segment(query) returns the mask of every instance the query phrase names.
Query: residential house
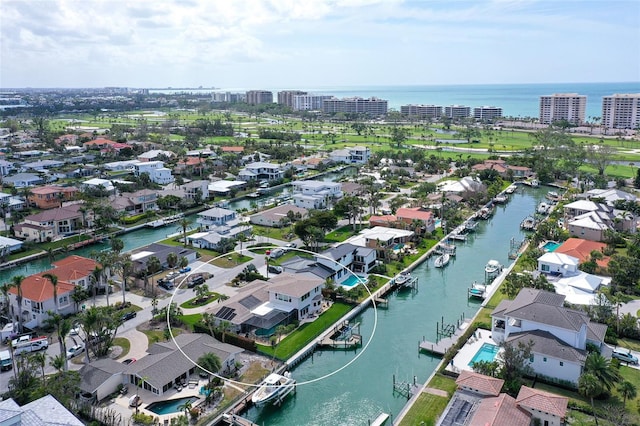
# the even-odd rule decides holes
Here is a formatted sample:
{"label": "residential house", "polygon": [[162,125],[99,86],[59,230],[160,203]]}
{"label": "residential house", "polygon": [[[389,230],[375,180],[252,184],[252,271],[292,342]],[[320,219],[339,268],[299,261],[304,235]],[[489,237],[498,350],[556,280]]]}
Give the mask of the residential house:
{"label": "residential house", "polygon": [[158,159],[162,160],[163,159],[170,159],[176,155],[170,151],[153,149],[145,152],[137,156],[137,159],[142,162],[146,162],[151,161]]}
{"label": "residential house", "polygon": [[628,192],[613,188],[608,189],[592,189],[580,195],[585,197],[590,200],[598,200],[610,206],[612,206],[619,200],[635,202],[638,197]]}
{"label": "residential house", "polygon": [[357,246],[371,248],[376,250],[378,259],[385,259],[389,257],[389,252],[411,241],[415,234],[413,231],[401,229],[384,227],[380,226],[376,226],[372,228],[362,230],[358,235],[351,237],[344,242],[349,243]]}
{"label": "residential house", "polygon": [[26,206],[25,200],[18,196],[13,196],[9,194],[4,193],[0,193],[0,209],[3,209],[5,212],[10,211],[23,210]]}
{"label": "residential house", "polygon": [[401,208],[397,209],[396,216],[398,220],[409,226],[413,226],[416,222],[420,223],[424,231],[430,233],[435,231],[435,218],[431,210],[420,207],[416,207],[414,208]]}
{"label": "residential house", "polygon": [[266,162],[254,162],[246,165],[238,174],[238,179],[246,181],[270,181],[282,179],[284,177],[284,173],[279,165]]}
{"label": "residential house", "polygon": [[31,194],[28,195],[27,199],[30,205],[42,209],[51,209],[60,207],[64,201],[72,200],[78,192],[78,188],[74,187],[66,187],[54,185],[49,185],[42,187],[38,187],[31,190]]}
{"label": "residential house", "polygon": [[606,237],[606,231],[614,229],[622,232],[635,233],[638,225],[637,216],[632,211],[619,210],[603,203],[598,203],[587,200],[578,200],[564,206],[564,214],[566,226],[572,236],[593,241],[603,241]]}
{"label": "residential house", "polygon": [[[58,300],[57,307],[53,295],[53,286],[50,280],[43,277],[44,272],[25,277],[21,284],[22,299],[21,312],[23,325],[30,328],[40,327],[44,325],[46,319],[49,318],[48,311],[54,312],[58,312],[62,315],[69,315],[77,312],[77,308],[71,296],[72,296],[75,286],[68,282],[59,279],[57,285],[57,296]],[[18,290],[13,286],[9,291],[9,295],[12,317],[18,320],[19,313],[18,309],[17,298]]]}
{"label": "residential house", "polygon": [[181,185],[179,185],[172,183],[165,186],[162,191],[162,196],[173,195],[177,196],[182,199],[187,200],[193,203],[197,200],[201,203],[209,198],[209,181],[205,180],[193,180],[185,183]]}
{"label": "residential house", "polygon": [[43,177],[33,173],[18,173],[14,175],[7,176],[2,179],[4,184],[13,186],[16,188],[22,188],[35,186],[40,185],[44,183]]}
{"label": "residential house", "polygon": [[283,204],[270,209],[259,212],[250,216],[250,222],[257,225],[280,228],[292,222],[288,217],[292,214],[295,218],[302,219],[308,217],[308,209],[302,208],[289,204]]}
{"label": "residential house", "polygon": [[6,176],[10,174],[11,172],[15,170],[14,162],[13,164],[12,162],[5,160],[0,160],[0,176]]}
{"label": "residential house", "polygon": [[342,182],[341,185],[341,189],[343,193],[344,194],[350,196],[361,196],[363,193],[363,188],[364,188],[362,184],[354,182]]}
{"label": "residential house", "polygon": [[139,176],[144,173],[147,173],[152,182],[162,185],[165,185],[173,182],[174,178],[171,173],[171,169],[164,167],[164,163],[161,161],[140,161],[133,164],[133,171],[135,176]]}
{"label": "residential house", "polygon": [[78,142],[79,136],[75,134],[65,134],[55,139],[55,142],[59,145],[74,145]]}
{"label": "residential house", "polygon": [[85,190],[87,189],[92,190],[90,189],[96,190],[102,188],[108,194],[115,194],[115,188],[112,181],[105,179],[97,178],[93,178],[88,180],[81,183],[81,188]]}
{"label": "residential house", "polygon": [[183,159],[179,160],[174,168],[175,172],[183,174],[187,172],[191,174],[198,174],[202,175],[203,171],[205,167],[206,159],[198,157],[188,157]]}
{"label": "residential house", "polygon": [[29,163],[26,163],[21,166],[21,170],[26,172],[30,170],[35,171],[43,171],[60,167],[66,164],[62,161],[55,160],[45,159],[46,160],[41,160]]}
{"label": "residential house", "polygon": [[561,426],[565,424],[568,405],[568,398],[526,386],[522,386],[516,398],[516,403],[520,408],[525,410],[530,413],[532,419],[542,426]]}
{"label": "residential house", "polygon": [[125,160],[121,161],[111,162],[103,164],[104,168],[110,171],[133,171],[134,165],[142,162],[138,160]]}
{"label": "residential house", "polygon": [[483,396],[494,397],[500,395],[502,388],[504,384],[504,380],[484,375],[467,370],[461,370],[456,382],[458,389],[478,394]]}
{"label": "residential house", "polygon": [[[596,251],[602,253],[606,247],[606,243],[597,242],[579,238],[569,238],[553,251],[556,253],[564,254],[578,259],[580,264],[591,260],[591,252]],[[607,268],[610,257],[603,255],[602,259],[596,260],[598,267],[603,269]]]}
{"label": "residential house", "polygon": [[51,395],[46,395],[20,407],[11,397],[0,402],[0,417],[2,426],[37,426],[58,426],[62,425],[69,426],[82,426],[85,424],[78,419]]}
{"label": "residential house", "polygon": [[221,367],[219,371],[214,373],[226,374],[235,371],[236,356],[244,349],[228,344],[223,343],[206,334],[183,333],[175,336],[175,341],[159,342],[155,343],[148,348],[147,354],[133,363],[126,365],[110,359],[96,360],[84,366],[80,371],[82,379],[80,387],[83,393],[93,400],[101,401],[117,391],[120,384],[128,384],[131,389],[141,385],[142,389],[159,396],[164,395],[176,385],[182,384],[199,375],[199,368],[193,363],[207,353],[214,353],[221,361]]}
{"label": "residential house", "polygon": [[198,214],[197,222],[202,229],[209,230],[221,226],[236,226],[239,219],[235,211],[217,207],[215,207],[199,213]]}
{"label": "residential house", "polygon": [[89,289],[92,285],[96,285],[98,288],[105,287],[105,283],[111,277],[107,277],[102,283],[94,283],[91,277],[96,267],[101,267],[101,264],[92,259],[76,255],[72,255],[52,263],[53,268],[44,272],[55,274],[58,278],[75,286],[79,286],[85,289]]}
{"label": "residential house", "polygon": [[492,313],[492,339],[498,343],[504,342],[513,344],[533,342],[532,353],[529,364],[535,374],[576,385],[583,369],[587,354],[586,344],[591,343],[605,354],[608,348],[603,343],[607,325],[591,322],[587,314],[581,311],[569,309],[563,306],[565,296],[540,290],[523,288],[514,300],[502,300]]}
{"label": "residential house", "polygon": [[326,208],[342,197],[341,184],[336,182],[308,181],[292,181],[293,193],[293,200],[296,207],[308,209],[322,209]]}
{"label": "residential house", "polygon": [[198,232],[187,236],[188,243],[194,247],[208,249],[218,251],[229,248],[231,243],[235,247],[235,242],[241,235],[248,236],[252,233],[252,226],[238,224],[235,226],[218,226],[215,230],[204,232]]}
{"label": "residential house", "polygon": [[208,188],[209,193],[215,195],[229,196],[235,191],[243,189],[246,187],[247,182],[243,181],[233,180],[218,180],[209,183]]}
{"label": "residential house", "polygon": [[578,268],[579,263],[579,259],[559,252],[557,251],[546,253],[538,259],[538,272],[546,274],[548,280],[554,285],[556,293],[566,296],[566,302],[573,304],[588,305],[596,304],[598,300],[597,293],[603,285],[607,285],[610,281],[610,278],[605,278],[580,271]]}
{"label": "residential house", "polygon": [[275,333],[276,327],[280,325],[285,325],[309,315],[316,315],[322,309],[322,298],[321,291],[324,286],[324,280],[318,277],[284,272],[273,277],[268,281],[256,280],[243,287],[232,297],[209,311],[220,322],[224,321],[230,324],[233,330],[240,333],[250,333],[263,337],[267,337]]}
{"label": "residential house", "polygon": [[330,160],[337,163],[358,164],[363,164],[367,163],[371,155],[370,148],[361,146],[357,146],[353,147],[349,147],[332,151],[329,155]]}
{"label": "residential house", "polygon": [[232,153],[239,154],[245,151],[243,146],[221,146],[220,149],[222,153]]}
{"label": "residential house", "polygon": [[486,170],[494,170],[503,178],[508,178],[525,179],[534,176],[535,174],[529,167],[521,166],[508,165],[505,160],[486,160],[482,163],[478,164],[472,166],[472,171],[479,172]]}
{"label": "residential house", "polygon": [[438,191],[446,194],[455,193],[465,198],[470,195],[486,191],[486,188],[479,179],[467,176],[458,181],[450,180],[443,181],[438,184]]}
{"label": "residential house", "polygon": [[131,259],[133,263],[133,267],[135,271],[143,271],[147,269],[147,263],[152,256],[158,258],[163,269],[168,267],[167,258],[170,253],[174,253],[178,256],[178,260],[184,257],[188,260],[189,264],[197,259],[197,254],[194,250],[188,249],[181,246],[173,246],[158,243],[154,243],[134,250],[131,254]]}
{"label": "residential house", "polygon": [[14,236],[28,240],[26,241],[43,242],[54,240],[74,233],[83,228],[83,218],[80,209],[82,204],[75,204],[45,211],[25,217],[23,221],[19,224],[14,226]]}
{"label": "residential house", "polygon": [[150,211],[158,210],[159,208],[157,204],[158,192],[153,190],[145,189],[144,190],[140,190],[133,193],[123,193],[119,196],[117,196],[112,199],[111,204],[117,211],[124,211],[127,215],[132,215],[144,213]]}
{"label": "residential house", "polygon": [[377,257],[375,248],[359,247],[349,243],[343,243],[339,245],[322,252],[315,256],[316,264],[331,273],[324,278],[333,280],[336,284],[341,285],[352,277],[353,273],[368,274],[370,270],[376,266],[376,261]]}

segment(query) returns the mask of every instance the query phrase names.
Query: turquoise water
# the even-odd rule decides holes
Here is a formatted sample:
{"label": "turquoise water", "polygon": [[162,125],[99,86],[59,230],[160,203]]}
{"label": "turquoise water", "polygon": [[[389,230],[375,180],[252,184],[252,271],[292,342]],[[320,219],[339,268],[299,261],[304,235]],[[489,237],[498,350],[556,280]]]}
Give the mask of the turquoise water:
{"label": "turquoise water", "polygon": [[496,356],[499,350],[498,346],[488,343],[484,343],[474,356],[471,361],[468,365],[472,367],[474,363],[484,361],[488,362],[492,362]]}
{"label": "turquoise water", "polygon": [[402,243],[398,243],[393,246],[393,250],[399,250],[403,248],[404,246],[404,244]]}
{"label": "turquoise water", "polygon": [[561,244],[557,242],[553,241],[547,241],[543,246],[542,248],[544,251],[551,252],[555,251]]}
{"label": "turquoise water", "polygon": [[352,275],[350,274],[349,276],[341,285],[345,287],[352,287],[360,283],[362,283],[366,282],[366,281],[365,277]]}
{"label": "turquoise water", "polygon": [[194,396],[192,397],[188,397],[177,399],[168,400],[155,402],[147,406],[146,409],[160,415],[168,414],[177,412],[182,411],[179,407],[184,404],[188,401],[193,403],[199,400],[199,398]]}
{"label": "turquoise water", "polygon": [[373,420],[382,412],[390,413],[394,420],[407,401],[406,397],[393,393],[393,376],[398,381],[411,382],[416,375],[418,383],[424,383],[440,362],[440,358],[417,352],[418,343],[423,339],[436,340],[436,323],[444,317],[445,322],[454,323],[464,314],[468,319],[480,308],[480,301],[468,298],[467,290],[472,282],[484,280],[484,268],[488,260],[495,259],[505,266],[510,264],[508,257],[510,238],[521,240],[525,237],[519,226],[523,218],[531,214],[549,189],[543,187],[536,189],[524,189],[514,195],[509,203],[498,207],[492,220],[479,222],[476,233],[471,235],[467,243],[457,243],[457,260],[444,269],[429,267],[427,261],[412,271],[412,276],[419,278],[418,291],[402,291],[388,295],[389,309],[378,309],[375,335],[371,338],[375,321],[374,310],[369,308],[353,320],[359,322],[364,344],[371,340],[367,349],[355,362],[336,374],[311,384],[300,384],[331,373],[353,359],[356,353],[349,351],[318,351],[291,370],[299,384],[294,397],[286,400],[281,407],[250,408],[244,415],[258,425],[364,425]]}

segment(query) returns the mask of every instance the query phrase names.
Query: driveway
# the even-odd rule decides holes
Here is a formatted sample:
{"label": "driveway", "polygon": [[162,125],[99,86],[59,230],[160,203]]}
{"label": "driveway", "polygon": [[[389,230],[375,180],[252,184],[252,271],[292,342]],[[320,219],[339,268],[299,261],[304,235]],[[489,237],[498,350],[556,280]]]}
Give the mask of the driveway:
{"label": "driveway", "polygon": [[640,299],[636,299],[622,305],[620,308],[620,315],[623,315],[628,313],[632,315],[633,316],[637,316],[638,309],[639,311],[640,309]]}

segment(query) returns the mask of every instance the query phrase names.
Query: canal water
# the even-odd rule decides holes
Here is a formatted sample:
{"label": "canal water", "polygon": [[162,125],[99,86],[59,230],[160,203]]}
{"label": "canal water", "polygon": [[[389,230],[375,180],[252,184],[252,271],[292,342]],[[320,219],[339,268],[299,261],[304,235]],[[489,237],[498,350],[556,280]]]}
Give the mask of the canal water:
{"label": "canal water", "polygon": [[[124,243],[124,251],[129,251],[166,238],[170,235],[182,231],[182,228],[176,223],[164,227],[154,228],[144,228],[118,236]],[[30,262],[10,269],[0,270],[0,283],[5,283],[10,281],[13,276],[20,275],[26,276],[52,268],[49,258],[45,257]],[[326,173],[319,180],[326,181],[335,181],[347,176],[354,176],[357,172],[357,168],[353,167],[347,167],[341,171]],[[277,197],[288,195],[291,190],[291,186],[284,186],[273,192],[262,196],[254,200],[260,205],[263,205],[270,200]],[[70,254],[89,257],[92,252],[96,251],[98,252],[109,248],[109,242],[96,244],[79,249],[69,253]],[[229,204],[227,208],[235,210],[242,208],[249,208],[253,200],[247,199],[240,199]],[[191,223],[195,223],[197,216],[196,214],[187,216]],[[56,259],[60,259],[66,255],[60,253],[56,255]]]}
{"label": "canal water", "polygon": [[[395,418],[408,400],[393,392],[393,375],[399,381],[412,382],[415,375],[419,384],[424,383],[437,366],[440,358],[418,353],[418,343],[424,338],[433,341],[436,337],[436,324],[443,316],[446,323],[454,323],[464,314],[466,318],[472,317],[479,308],[479,303],[468,301],[467,290],[472,281],[484,281],[484,266],[492,258],[507,266],[510,262],[508,256],[511,237],[521,241],[525,237],[519,226],[522,219],[534,212],[537,205],[548,190],[520,187],[509,203],[498,207],[493,218],[478,225],[476,233],[465,243],[457,243],[457,255],[445,269],[433,268],[433,258],[416,268],[412,274],[420,279],[417,292],[406,290],[389,295],[389,309],[378,309],[376,330],[370,345],[358,360],[337,374],[318,382],[298,386],[296,393],[289,396],[279,408],[271,406],[251,409],[243,415],[259,425],[366,425],[382,412],[389,413]],[[343,366],[355,356],[354,351],[318,351],[292,370],[293,377],[299,382],[314,380]],[[374,310],[370,307],[354,320],[359,323],[364,342],[369,341],[374,325]]]}

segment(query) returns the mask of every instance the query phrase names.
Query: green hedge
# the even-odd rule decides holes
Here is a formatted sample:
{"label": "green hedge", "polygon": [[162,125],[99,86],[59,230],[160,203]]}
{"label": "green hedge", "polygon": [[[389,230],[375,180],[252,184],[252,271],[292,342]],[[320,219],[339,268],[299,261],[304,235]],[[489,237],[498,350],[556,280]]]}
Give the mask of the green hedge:
{"label": "green hedge", "polygon": [[133,216],[129,216],[125,217],[120,220],[122,224],[128,225],[133,224],[147,217],[148,216],[144,213],[142,214],[135,215]]}

